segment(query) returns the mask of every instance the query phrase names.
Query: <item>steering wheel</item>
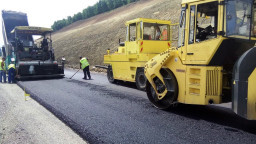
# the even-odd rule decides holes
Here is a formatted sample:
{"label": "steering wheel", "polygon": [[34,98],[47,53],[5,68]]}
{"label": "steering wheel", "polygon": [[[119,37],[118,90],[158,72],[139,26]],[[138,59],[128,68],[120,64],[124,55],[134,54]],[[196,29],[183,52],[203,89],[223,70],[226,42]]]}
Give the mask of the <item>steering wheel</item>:
{"label": "steering wheel", "polygon": [[206,31],[207,35],[212,35],[214,30],[214,29],[210,24],[209,26],[205,28],[205,33]]}

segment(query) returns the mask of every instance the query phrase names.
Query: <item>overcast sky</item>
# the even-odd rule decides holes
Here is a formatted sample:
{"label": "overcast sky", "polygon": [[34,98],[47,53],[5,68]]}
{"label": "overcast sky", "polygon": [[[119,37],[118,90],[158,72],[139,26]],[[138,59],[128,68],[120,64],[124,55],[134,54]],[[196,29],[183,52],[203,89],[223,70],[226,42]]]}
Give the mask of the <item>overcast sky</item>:
{"label": "overcast sky", "polygon": [[[22,12],[27,13],[29,24],[31,26],[51,27],[51,26],[54,22],[54,21],[62,19],[67,17],[68,16],[72,16],[76,13],[81,12],[83,9],[93,5],[100,0],[1,0],[0,6],[0,10],[7,10],[18,11]],[[3,41],[2,32],[2,19],[1,17],[0,36],[0,46],[4,45]]]}

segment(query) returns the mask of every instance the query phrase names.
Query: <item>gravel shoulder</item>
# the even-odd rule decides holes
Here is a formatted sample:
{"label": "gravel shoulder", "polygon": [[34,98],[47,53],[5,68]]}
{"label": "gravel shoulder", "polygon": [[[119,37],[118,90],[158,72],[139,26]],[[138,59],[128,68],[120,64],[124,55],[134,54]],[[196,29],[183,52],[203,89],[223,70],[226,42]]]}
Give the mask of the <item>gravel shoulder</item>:
{"label": "gravel shoulder", "polygon": [[34,143],[41,144],[60,143],[65,144],[63,143],[68,143],[85,144],[86,142],[68,127],[58,119],[51,113],[32,99],[28,98],[29,100],[25,101],[24,96],[24,91],[16,85],[12,84],[0,84],[0,144],[15,143]]}

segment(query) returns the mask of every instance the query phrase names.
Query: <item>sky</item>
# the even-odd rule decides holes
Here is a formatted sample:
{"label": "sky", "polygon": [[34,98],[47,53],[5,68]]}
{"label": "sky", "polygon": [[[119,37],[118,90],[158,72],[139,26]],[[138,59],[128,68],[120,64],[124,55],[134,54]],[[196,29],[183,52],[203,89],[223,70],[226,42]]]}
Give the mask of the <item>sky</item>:
{"label": "sky", "polygon": [[[77,13],[88,7],[93,5],[99,1],[100,0],[1,0],[0,7],[1,13],[3,9],[4,10],[18,11],[19,12],[27,13],[29,25],[31,26],[48,27],[50,28],[53,23],[57,20],[60,20],[67,17],[68,16],[72,16]],[[2,32],[2,19],[1,17],[0,34],[0,46],[4,45],[3,41]]]}

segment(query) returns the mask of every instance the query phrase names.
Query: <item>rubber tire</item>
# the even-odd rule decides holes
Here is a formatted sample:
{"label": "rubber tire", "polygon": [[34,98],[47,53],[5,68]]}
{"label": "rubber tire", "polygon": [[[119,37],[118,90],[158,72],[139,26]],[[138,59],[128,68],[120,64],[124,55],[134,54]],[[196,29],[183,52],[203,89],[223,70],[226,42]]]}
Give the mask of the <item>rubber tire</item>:
{"label": "rubber tire", "polygon": [[136,83],[137,89],[145,91],[146,90],[146,86],[147,78],[145,77],[144,70],[145,69],[141,68],[137,70],[136,75],[135,81]]}
{"label": "rubber tire", "polygon": [[115,83],[117,81],[113,78],[113,74],[112,67],[110,66],[108,66],[107,73],[107,77],[109,82],[111,83]]}
{"label": "rubber tire", "polygon": [[153,105],[154,106],[159,109],[161,109],[163,110],[171,108],[173,106],[175,106],[177,99],[178,95],[178,84],[176,79],[173,73],[169,70],[165,70],[168,76],[166,76],[173,79],[171,80],[170,80],[166,83],[170,84],[169,87],[171,84],[174,90],[174,92],[172,93],[167,93],[167,94],[162,100],[156,101],[154,98],[154,96],[155,92],[153,88],[149,82],[147,82],[146,89],[146,91],[148,98]]}

